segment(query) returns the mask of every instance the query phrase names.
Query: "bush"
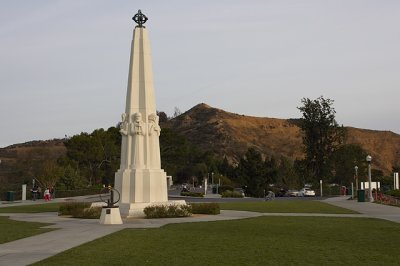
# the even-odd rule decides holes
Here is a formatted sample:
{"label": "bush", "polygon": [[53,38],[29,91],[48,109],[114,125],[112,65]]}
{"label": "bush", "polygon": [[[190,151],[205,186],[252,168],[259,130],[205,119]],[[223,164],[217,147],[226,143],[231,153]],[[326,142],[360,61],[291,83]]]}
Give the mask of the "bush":
{"label": "bush", "polygon": [[179,195],[183,196],[198,197],[204,197],[204,193],[196,192],[181,192],[181,194]]}
{"label": "bush", "polygon": [[400,197],[400,190],[389,190],[391,191],[387,191],[385,194],[395,197]]}
{"label": "bush", "polygon": [[192,209],[190,205],[152,205],[145,208],[144,211],[146,218],[167,218],[182,217],[186,217],[191,216],[192,213]]}
{"label": "bush", "polygon": [[74,218],[94,219],[98,219],[101,215],[102,207],[91,207],[91,203],[87,202],[68,202],[60,205],[58,214],[61,215],[68,215],[73,217]]}
{"label": "bush", "polygon": [[218,189],[219,194],[221,194],[226,191],[232,191],[235,189],[231,186],[223,185],[225,186],[219,186]]}
{"label": "bush", "polygon": [[242,193],[235,191],[230,191],[228,190],[224,192],[221,195],[221,197],[225,198],[229,197],[230,198],[243,198],[243,197]]}
{"label": "bush", "polygon": [[191,203],[192,213],[195,214],[211,214],[213,215],[220,214],[220,207],[218,203]]}

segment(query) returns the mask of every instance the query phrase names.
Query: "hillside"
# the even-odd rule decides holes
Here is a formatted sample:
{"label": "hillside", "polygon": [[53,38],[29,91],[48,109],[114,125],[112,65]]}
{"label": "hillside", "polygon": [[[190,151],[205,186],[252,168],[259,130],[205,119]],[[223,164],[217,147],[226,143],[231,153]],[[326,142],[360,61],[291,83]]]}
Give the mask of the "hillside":
{"label": "hillside", "polygon": [[[173,129],[204,150],[210,150],[221,156],[226,156],[231,163],[237,163],[242,155],[247,151],[249,147],[253,147],[260,151],[264,156],[283,156],[294,159],[303,157],[302,146],[302,133],[295,120],[253,117],[230,113],[223,110],[211,107],[205,104],[200,104],[175,118],[161,123],[162,128],[168,127]],[[375,131],[348,127],[347,143],[358,143],[373,157],[373,167],[381,170],[386,174],[391,174],[392,166],[400,164],[400,135],[387,131]],[[57,158],[66,152],[63,140],[50,140],[46,141],[35,141],[14,145],[4,148],[0,148],[0,182],[6,183],[10,180],[32,178],[27,176],[22,177],[18,173],[18,163],[33,162],[40,156],[49,156],[53,158]]]}
{"label": "hillside", "polygon": [[[177,131],[184,135],[192,142],[198,145],[204,149],[210,149],[219,155],[226,156],[233,163],[237,162],[242,155],[246,152],[249,147],[254,147],[266,156],[274,155],[278,156],[282,155],[294,159],[303,157],[302,146],[302,133],[295,120],[253,117],[230,113],[204,104],[200,104],[168,122],[165,126],[172,127]],[[392,166],[400,164],[400,135],[387,131],[376,131],[347,127],[348,131],[347,144],[356,143],[361,145],[373,158],[373,166],[387,174],[391,174]]]}
{"label": "hillside", "polygon": [[0,182],[4,184],[21,182],[23,180],[31,180],[33,176],[23,176],[20,174],[21,168],[25,168],[29,165],[34,165],[36,160],[43,157],[50,158],[58,158],[66,153],[66,149],[63,140],[55,139],[56,140],[37,141],[33,141],[21,144],[15,144],[4,148],[0,148],[0,158],[1,162],[0,167]]}

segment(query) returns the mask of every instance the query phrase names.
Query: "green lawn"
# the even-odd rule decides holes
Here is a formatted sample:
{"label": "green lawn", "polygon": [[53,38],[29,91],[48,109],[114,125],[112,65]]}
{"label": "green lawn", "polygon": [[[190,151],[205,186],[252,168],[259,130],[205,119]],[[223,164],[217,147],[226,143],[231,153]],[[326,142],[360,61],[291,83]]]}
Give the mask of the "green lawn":
{"label": "green lawn", "polygon": [[277,201],[257,202],[238,202],[220,203],[221,210],[234,210],[249,211],[267,213],[317,213],[340,214],[353,214],[358,213],[347,209],[338,207],[325,203],[319,201],[309,200],[305,200],[281,201],[275,200]]}
{"label": "green lawn", "polygon": [[0,213],[30,213],[51,212],[58,212],[59,207],[61,203],[43,203],[45,204],[31,205],[22,205],[20,206],[16,205],[8,207],[4,207],[0,208]]}
{"label": "green lawn", "polygon": [[300,217],[259,217],[249,219],[226,221],[177,224],[172,224],[156,229],[126,229],[61,253],[34,265],[191,265],[367,265],[397,265],[400,260],[398,249],[400,242],[400,225],[392,222],[374,219],[354,218]]}
{"label": "green lawn", "polygon": [[45,229],[39,227],[50,225],[50,224],[41,223],[26,222],[10,220],[9,218],[4,216],[0,216],[0,244],[13,241],[19,239],[43,233],[50,231],[55,229]]}

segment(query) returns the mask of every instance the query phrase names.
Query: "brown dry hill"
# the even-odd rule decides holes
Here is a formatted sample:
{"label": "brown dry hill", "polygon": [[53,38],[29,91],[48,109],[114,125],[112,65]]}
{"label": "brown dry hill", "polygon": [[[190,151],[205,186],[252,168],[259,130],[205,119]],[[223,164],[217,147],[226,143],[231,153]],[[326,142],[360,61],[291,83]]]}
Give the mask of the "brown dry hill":
{"label": "brown dry hill", "polygon": [[13,183],[25,179],[31,179],[33,176],[21,176],[20,172],[21,164],[28,163],[33,163],[37,160],[44,157],[49,158],[57,158],[66,154],[66,149],[64,145],[63,140],[55,139],[54,140],[38,141],[32,141],[21,144],[15,144],[4,148],[0,148],[0,158],[1,162],[0,169],[0,181],[2,184]]}
{"label": "brown dry hill", "polygon": [[[227,112],[223,110],[211,107],[205,104],[199,104],[188,111],[173,119],[165,126],[172,127],[178,132],[184,135],[192,142],[204,149],[211,150],[220,155],[225,156],[232,162],[238,162],[239,158],[246,152],[249,147],[253,147],[260,151],[264,156],[284,156],[292,159],[301,158],[304,156],[302,149],[302,133],[295,120],[291,119],[287,120],[285,119],[265,118],[246,116]],[[382,170],[386,174],[391,173],[393,165],[400,165],[400,135],[394,133],[389,131],[375,131],[348,127],[348,134],[347,143],[356,143],[361,145],[373,158],[374,168]]]}
{"label": "brown dry hill", "polygon": [[[294,119],[283,119],[252,117],[227,112],[223,110],[211,107],[205,104],[199,104],[177,117],[162,124],[162,127],[170,127],[185,136],[193,143],[205,150],[210,150],[222,156],[226,156],[230,162],[236,163],[249,147],[253,147],[260,151],[264,156],[283,156],[294,159],[303,157],[302,146],[302,133]],[[393,166],[400,165],[400,135],[387,131],[375,131],[348,127],[347,143],[359,143],[373,158],[373,166],[386,174],[390,174]],[[0,160],[2,161],[0,169],[0,182],[4,182],[17,175],[15,165],[18,161],[32,157],[33,160],[45,150],[56,158],[65,154],[66,149],[62,140],[51,140],[47,141],[35,141],[14,145],[4,148],[0,148]]]}

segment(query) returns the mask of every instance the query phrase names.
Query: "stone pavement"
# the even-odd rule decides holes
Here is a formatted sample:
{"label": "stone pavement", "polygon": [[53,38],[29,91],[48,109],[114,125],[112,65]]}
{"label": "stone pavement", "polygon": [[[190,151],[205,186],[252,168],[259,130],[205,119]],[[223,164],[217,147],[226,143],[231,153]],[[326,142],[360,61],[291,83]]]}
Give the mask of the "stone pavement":
{"label": "stone pavement", "polygon": [[[242,211],[221,211],[221,215],[197,215],[192,217],[182,218],[156,219],[124,219],[124,225],[100,225],[98,220],[84,219],[79,219],[60,217],[55,213],[44,213],[28,214],[18,213],[0,214],[2,216],[8,216],[14,220],[50,223],[54,224],[44,228],[55,228],[59,229],[50,232],[18,240],[0,245],[0,265],[27,265],[44,259],[66,250],[118,231],[127,228],[157,228],[170,223],[203,222],[210,221],[229,220],[263,216],[307,216],[377,218],[400,222],[400,208],[380,205],[371,203],[360,203],[341,197],[335,197],[323,201],[327,203],[359,212],[361,214],[324,214],[302,213],[261,213]],[[3,207],[9,204],[1,204],[0,206]],[[34,204],[44,203],[42,202],[34,202]],[[31,202],[25,202],[25,204],[32,204]]]}

